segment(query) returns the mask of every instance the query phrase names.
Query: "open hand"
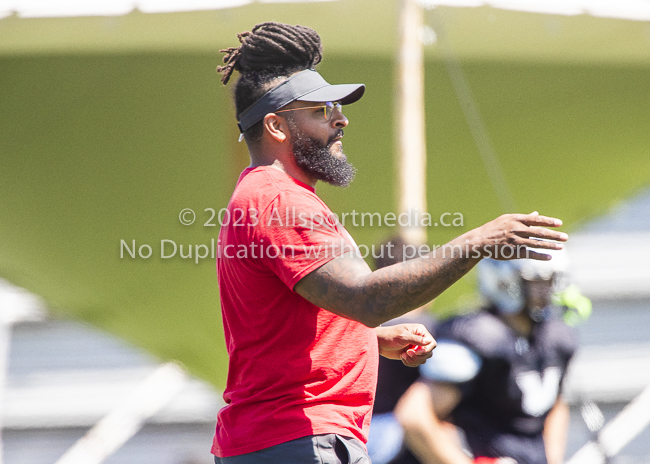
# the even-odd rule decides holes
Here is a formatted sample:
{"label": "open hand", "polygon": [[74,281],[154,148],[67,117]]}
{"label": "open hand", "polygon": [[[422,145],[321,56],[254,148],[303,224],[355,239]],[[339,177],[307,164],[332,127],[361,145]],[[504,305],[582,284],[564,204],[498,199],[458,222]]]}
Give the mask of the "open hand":
{"label": "open hand", "polygon": [[468,233],[471,237],[470,241],[474,243],[473,247],[482,257],[503,260],[522,258],[527,258],[541,260],[550,260],[550,255],[531,250],[531,248],[540,249],[558,250],[562,249],[562,244],[557,242],[564,242],[568,240],[568,234],[561,232],[547,229],[546,227],[558,227],[562,225],[562,221],[558,219],[539,215],[536,211],[530,214],[505,214]]}

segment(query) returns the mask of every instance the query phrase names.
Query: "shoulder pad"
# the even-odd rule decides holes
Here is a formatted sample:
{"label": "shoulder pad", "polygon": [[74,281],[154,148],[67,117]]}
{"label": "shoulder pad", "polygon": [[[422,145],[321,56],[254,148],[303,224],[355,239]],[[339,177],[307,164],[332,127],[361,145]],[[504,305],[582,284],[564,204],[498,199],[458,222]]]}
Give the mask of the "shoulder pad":
{"label": "shoulder pad", "polygon": [[564,356],[568,359],[572,357],[578,348],[578,334],[576,329],[569,326],[561,320],[555,318],[547,321],[543,329],[545,342],[546,346],[553,347]]}
{"label": "shoulder pad", "polygon": [[441,338],[455,340],[465,345],[482,358],[490,359],[495,358],[509,358],[513,353],[514,345],[513,334],[499,318],[487,312],[482,311],[475,313],[461,316],[451,319],[441,326],[435,335]]}
{"label": "shoulder pad", "polygon": [[482,362],[479,356],[466,346],[458,342],[451,340],[439,340],[431,358],[423,365],[418,368],[422,377],[428,380],[444,382],[459,383],[467,382],[475,377],[481,368]]}

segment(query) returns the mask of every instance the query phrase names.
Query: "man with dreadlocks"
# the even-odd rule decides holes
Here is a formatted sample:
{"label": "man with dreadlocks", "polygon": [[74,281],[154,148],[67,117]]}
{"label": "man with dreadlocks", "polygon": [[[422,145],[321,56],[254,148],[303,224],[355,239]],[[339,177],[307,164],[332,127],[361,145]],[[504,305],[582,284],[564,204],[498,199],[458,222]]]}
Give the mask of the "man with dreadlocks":
{"label": "man with dreadlocks", "polygon": [[[343,153],[341,138],[348,123],[341,106],[359,101],[366,88],[361,84],[331,85],[314,69],[323,56],[319,35],[309,28],[268,22],[238,35],[242,46],[225,50],[224,66],[218,68],[225,85],[235,70],[240,73],[234,93],[238,126],[250,152],[251,164],[241,174],[228,206],[231,220],[221,227],[218,244],[217,268],[229,369],[224,398],[226,406],[219,411],[212,451],[219,464],[279,463],[288,464],[370,463],[365,448],[377,380],[378,353],[416,367],[430,357],[436,342],[420,323],[383,327],[377,326],[431,301],[476,265],[484,256],[517,257],[530,246],[559,250],[567,235],[543,227],[560,227],[561,221],[534,213],[505,215],[462,235],[434,253],[372,272],[358,252],[355,242],[315,193],[317,180],[347,187],[356,172]],[[530,252],[529,258],[550,259],[546,254]]]}

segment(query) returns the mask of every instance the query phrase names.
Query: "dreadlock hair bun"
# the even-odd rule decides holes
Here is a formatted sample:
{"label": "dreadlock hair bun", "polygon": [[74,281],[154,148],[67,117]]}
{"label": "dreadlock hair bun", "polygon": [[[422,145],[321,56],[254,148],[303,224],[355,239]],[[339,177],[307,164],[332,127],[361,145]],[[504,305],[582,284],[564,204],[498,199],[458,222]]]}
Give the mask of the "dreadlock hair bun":
{"label": "dreadlock hair bun", "polygon": [[320,38],[317,32],[307,27],[298,25],[294,26],[275,22],[267,22],[256,25],[251,31],[238,34],[241,46],[224,49],[219,51],[227,54],[222,58],[226,66],[219,66],[216,70],[222,74],[222,82],[226,85],[235,69],[243,74],[256,71],[277,71],[283,68],[295,68],[308,69],[313,68],[322,60],[322,46]]}
{"label": "dreadlock hair bun", "polygon": [[[250,32],[237,33],[241,46],[219,50],[226,55],[223,58],[224,66],[218,66],[216,71],[222,74],[221,81],[225,86],[235,70],[241,74],[234,89],[234,95],[237,117],[274,85],[279,85],[278,79],[287,78],[297,72],[308,69],[313,69],[322,59],[322,46],[320,37],[316,31],[307,27],[298,25],[294,26],[275,22],[258,23]],[[247,141],[257,141],[261,135],[262,127],[261,122],[248,129],[245,133]]]}

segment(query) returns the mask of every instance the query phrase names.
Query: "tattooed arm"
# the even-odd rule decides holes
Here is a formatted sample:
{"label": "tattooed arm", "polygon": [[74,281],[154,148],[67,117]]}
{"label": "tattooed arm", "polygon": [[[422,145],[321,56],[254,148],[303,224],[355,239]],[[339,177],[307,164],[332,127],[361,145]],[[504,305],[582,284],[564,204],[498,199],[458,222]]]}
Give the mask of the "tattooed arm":
{"label": "tattooed arm", "polygon": [[557,227],[562,224],[560,220],[539,215],[535,212],[529,215],[515,214],[504,215],[478,228],[468,232],[427,256],[392,265],[372,272],[366,263],[360,256],[350,253],[339,256],[306,276],[297,283],[294,290],[308,300],[318,306],[371,327],[375,327],[387,321],[425,304],[435,298],[464,275],[484,257],[504,258],[520,256],[536,259],[548,259],[549,256],[531,251],[526,255],[526,247],[546,249],[560,249],[561,245],[554,242],[534,240],[536,238],[564,241],[569,237],[565,234],[540,227]]}

